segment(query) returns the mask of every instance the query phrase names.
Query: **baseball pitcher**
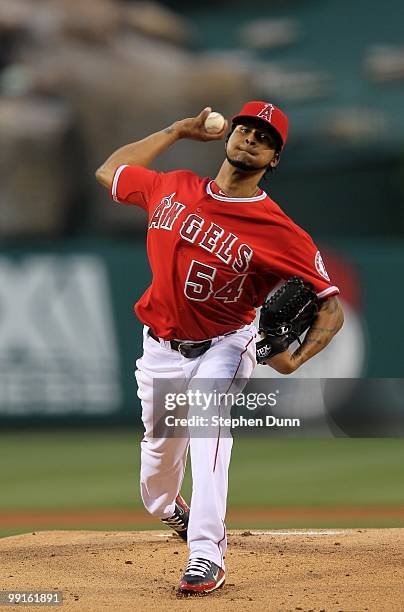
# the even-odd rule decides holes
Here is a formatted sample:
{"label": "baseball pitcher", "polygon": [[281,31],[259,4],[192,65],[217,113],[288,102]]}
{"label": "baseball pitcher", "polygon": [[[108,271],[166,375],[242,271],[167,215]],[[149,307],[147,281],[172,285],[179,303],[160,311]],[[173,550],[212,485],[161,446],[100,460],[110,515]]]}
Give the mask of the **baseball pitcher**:
{"label": "baseball pitcher", "polygon": [[[291,220],[258,184],[264,175],[278,165],[288,135],[288,117],[278,108],[269,102],[248,102],[232,119],[229,134],[227,121],[219,133],[208,133],[205,122],[212,109],[207,107],[195,117],[177,121],[167,128],[115,151],[96,172],[96,179],[108,189],[114,202],[142,207],[148,215],[147,251],[153,276],[152,283],[134,307],[136,314],[144,326],[143,356],[137,361],[136,375],[145,432],[141,445],[141,495],[147,510],[175,530],[189,545],[189,561],[178,587],[183,593],[208,593],[221,586],[225,579],[224,558],[227,544],[225,522],[228,474],[233,439],[218,425],[209,436],[153,437],[155,418],[161,408],[153,403],[153,384],[154,380],[180,381],[189,389],[198,384],[198,380],[211,380],[224,392],[242,388],[258,362],[269,366],[283,374],[290,374],[325,347],[342,326],[343,314],[337,296],[339,290],[329,279],[319,251],[308,234]],[[148,168],[157,156],[183,138],[208,142],[225,138],[225,158],[215,178],[202,178],[190,170],[158,172]],[[192,463],[192,500],[190,509],[179,494],[189,449]],[[263,306],[259,327],[260,337],[254,323],[256,308]],[[288,347],[308,330],[298,349],[291,353]],[[218,405],[218,411],[224,416],[231,409]],[[267,296],[277,287],[277,291],[267,300]]]}

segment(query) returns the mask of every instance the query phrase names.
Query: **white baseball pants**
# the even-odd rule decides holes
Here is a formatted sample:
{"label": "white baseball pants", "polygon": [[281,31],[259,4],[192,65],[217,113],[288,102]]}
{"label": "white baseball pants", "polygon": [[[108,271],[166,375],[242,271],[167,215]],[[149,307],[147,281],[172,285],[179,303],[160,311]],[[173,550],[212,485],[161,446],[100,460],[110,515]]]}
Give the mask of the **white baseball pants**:
{"label": "white baseball pants", "polygon": [[[144,329],[144,354],[136,363],[136,377],[138,385],[138,394],[142,404],[142,416],[145,432],[141,445],[141,468],[140,481],[141,495],[146,509],[158,519],[170,517],[174,511],[176,497],[180,490],[185,470],[188,448],[190,448],[192,471],[192,495],[188,534],[189,558],[201,557],[212,561],[224,569],[224,557],[227,545],[225,521],[228,484],[228,473],[233,439],[229,430],[222,427],[210,428],[208,437],[192,436],[156,438],[152,437],[153,424],[158,416],[164,415],[165,407],[153,405],[153,379],[177,379],[184,382],[185,388],[191,388],[197,384],[197,379],[203,379],[204,390],[211,379],[214,387],[224,393],[236,393],[242,390],[256,365],[255,346],[256,328],[252,323],[227,336],[218,336],[212,340],[212,346],[200,357],[190,359],[171,349],[169,341],[156,341],[147,334],[148,328]],[[230,408],[221,406],[216,409],[224,417],[230,417]]]}

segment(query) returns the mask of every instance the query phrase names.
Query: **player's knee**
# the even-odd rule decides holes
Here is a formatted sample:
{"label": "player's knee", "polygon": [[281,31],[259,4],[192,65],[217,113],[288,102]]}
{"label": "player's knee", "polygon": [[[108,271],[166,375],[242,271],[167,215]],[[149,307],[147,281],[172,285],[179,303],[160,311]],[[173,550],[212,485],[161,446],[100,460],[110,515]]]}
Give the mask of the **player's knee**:
{"label": "player's knee", "polygon": [[157,496],[152,496],[149,491],[146,480],[141,480],[140,485],[140,491],[142,500],[145,508],[150,514],[156,518],[160,519],[164,515],[166,511],[167,501],[165,495]]}
{"label": "player's knee", "polygon": [[151,496],[148,493],[145,483],[141,482],[140,485],[140,491],[143,504],[146,510],[152,515],[156,515],[157,511],[155,500],[152,500]]}

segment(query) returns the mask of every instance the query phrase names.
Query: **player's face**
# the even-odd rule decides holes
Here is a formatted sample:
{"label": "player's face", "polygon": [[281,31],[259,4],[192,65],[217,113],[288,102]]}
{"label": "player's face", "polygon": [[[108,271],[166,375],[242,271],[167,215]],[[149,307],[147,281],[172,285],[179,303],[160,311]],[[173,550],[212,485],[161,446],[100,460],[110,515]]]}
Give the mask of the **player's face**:
{"label": "player's face", "polygon": [[267,169],[269,165],[275,167],[278,162],[278,157],[276,154],[277,143],[270,129],[266,128],[263,122],[246,121],[241,124],[237,125],[229,138],[226,149],[226,156],[229,163],[239,169],[250,172]]}

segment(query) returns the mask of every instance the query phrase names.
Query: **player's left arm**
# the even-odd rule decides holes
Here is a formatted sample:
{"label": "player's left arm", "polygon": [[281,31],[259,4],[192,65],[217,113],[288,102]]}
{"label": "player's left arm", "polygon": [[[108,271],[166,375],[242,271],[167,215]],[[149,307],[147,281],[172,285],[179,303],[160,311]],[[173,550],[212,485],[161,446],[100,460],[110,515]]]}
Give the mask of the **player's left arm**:
{"label": "player's left arm", "polygon": [[291,374],[307,361],[326,347],[337,333],[343,327],[344,318],[343,309],[336,295],[331,297],[322,301],[316,318],[311,326],[308,330],[302,344],[293,354],[287,351],[277,354],[265,363],[269,365],[281,374]]}

